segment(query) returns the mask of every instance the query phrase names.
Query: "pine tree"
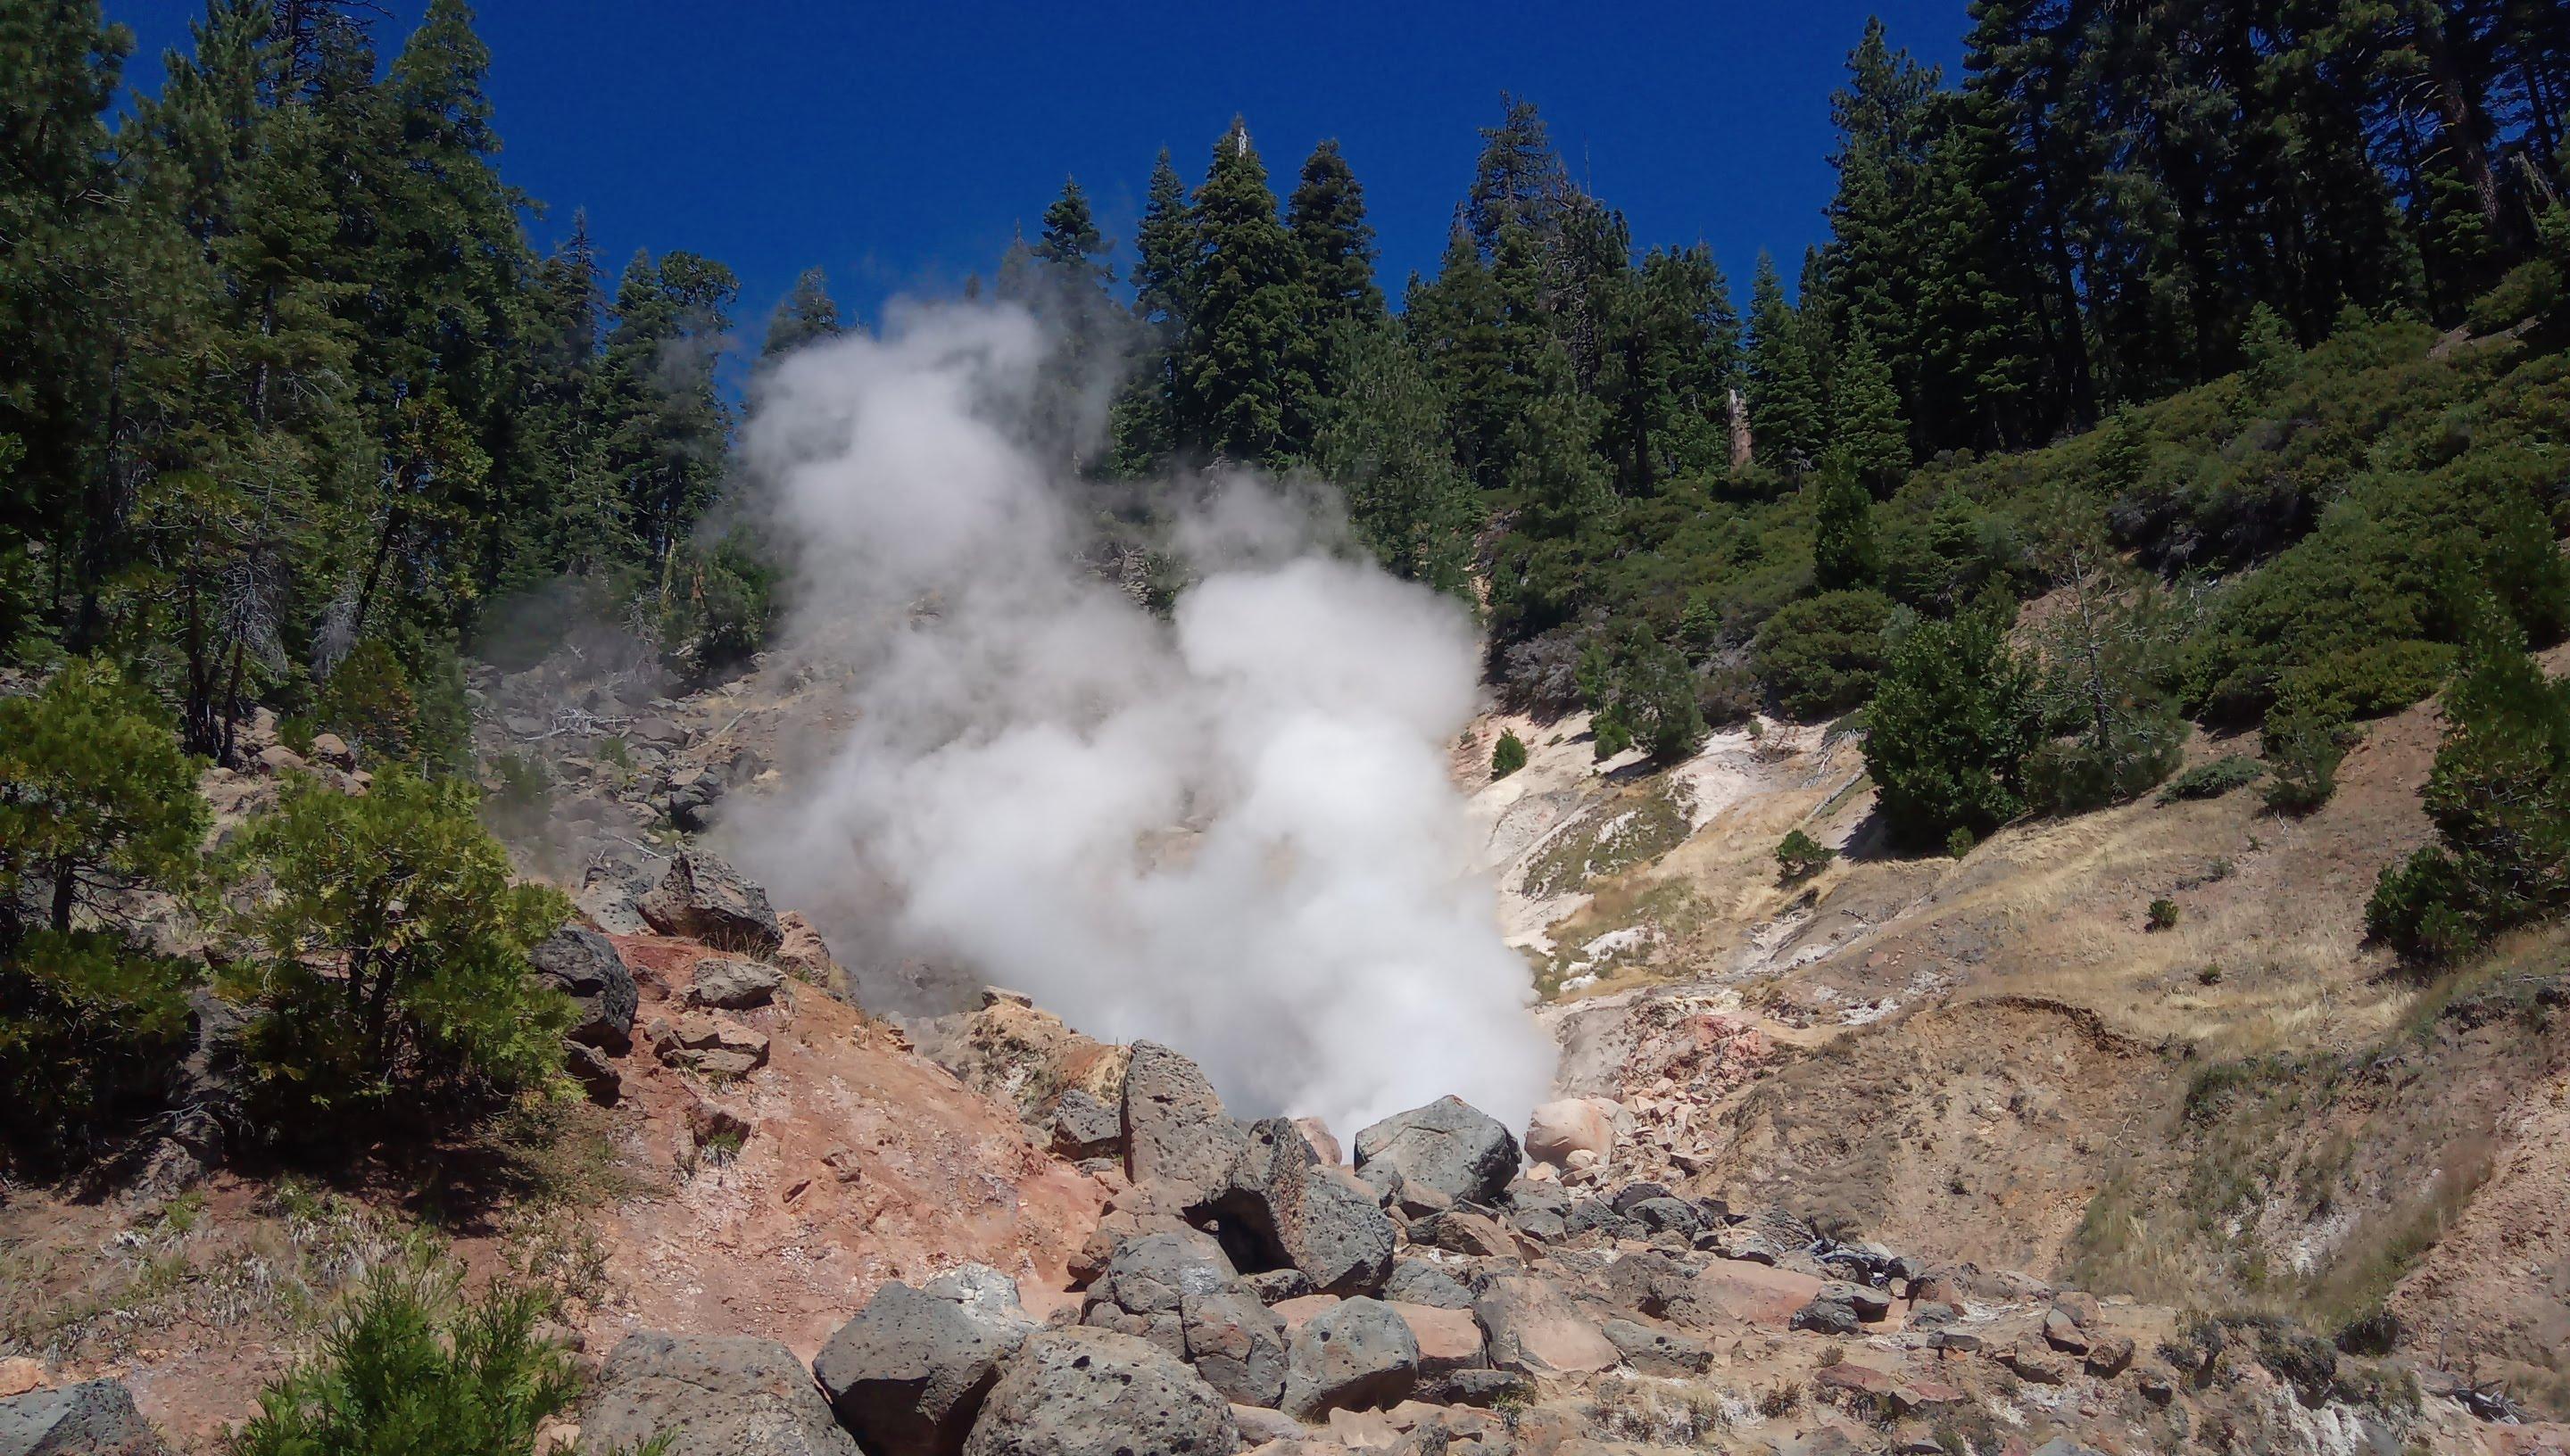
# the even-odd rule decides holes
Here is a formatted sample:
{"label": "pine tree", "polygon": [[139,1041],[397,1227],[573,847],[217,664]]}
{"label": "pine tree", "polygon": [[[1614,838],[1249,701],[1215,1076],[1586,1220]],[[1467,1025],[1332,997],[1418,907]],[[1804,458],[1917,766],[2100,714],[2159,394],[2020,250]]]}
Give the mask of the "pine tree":
{"label": "pine tree", "polygon": [[1304,365],[1314,382],[1305,407],[1296,411],[1288,424],[1289,448],[1298,455],[1310,452],[1319,426],[1316,410],[1319,398],[1341,388],[1347,362],[1334,351],[1338,342],[1353,336],[1344,325],[1364,326],[1385,315],[1385,298],[1374,277],[1376,252],[1374,229],[1367,220],[1363,192],[1334,140],[1324,140],[1307,160],[1287,209],[1287,225],[1300,256],[1300,270],[1315,313],[1304,332],[1315,353]]}
{"label": "pine tree", "polygon": [[1760,459],[1789,470],[1806,469],[1820,458],[1823,433],[1822,401],[1814,364],[1803,344],[1803,330],[1786,298],[1772,257],[1762,251],[1753,276],[1747,359],[1748,401]]}
{"label": "pine tree", "polygon": [[1342,361],[1342,385],[1324,403],[1313,457],[1318,470],[1345,491],[1355,534],[1394,574],[1461,595],[1470,595],[1469,571],[1480,513],[1477,491],[1452,458],[1445,402],[1395,320],[1341,321],[1332,354]]}
{"label": "pine tree", "polygon": [[1462,216],[1485,260],[1496,260],[1501,233],[1512,224],[1541,239],[1552,235],[1571,189],[1566,172],[1550,142],[1547,127],[1532,103],[1502,92],[1503,119],[1498,127],[1480,129],[1484,145]]}
{"label": "pine tree", "polygon": [[676,546],[717,493],[731,426],[728,406],[715,386],[714,366],[737,285],[728,268],[690,253],[675,250],[655,260],[639,251],[621,279],[599,372],[595,412],[601,423],[602,462],[629,525],[628,549],[637,561],[663,575]]}
{"label": "pine tree", "polygon": [[1288,206],[1288,227],[1301,254],[1303,275],[1315,296],[1324,327],[1345,320],[1369,321],[1383,314],[1385,298],[1375,279],[1375,230],[1367,219],[1365,197],[1335,139],[1321,141],[1305,164]]}
{"label": "pine tree", "polygon": [[1196,252],[1185,290],[1189,303],[1187,336],[1180,366],[1181,438],[1207,458],[1251,464],[1281,463],[1293,446],[1288,427],[1311,393],[1310,295],[1293,240],[1281,222],[1263,165],[1250,143],[1245,124],[1238,121],[1215,148],[1205,182],[1195,194]]}
{"label": "pine tree", "polygon": [[1136,259],[1129,277],[1134,289],[1133,312],[1139,327],[1136,364],[1131,378],[1111,408],[1112,465],[1117,473],[1131,477],[1150,472],[1178,450],[1182,387],[1178,364],[1191,314],[1187,290],[1193,273],[1197,244],[1195,221],[1183,182],[1164,148],[1157,156],[1149,184],[1147,205],[1135,232]]}
{"label": "pine tree", "polygon": [[829,292],[825,270],[816,266],[801,271],[793,288],[772,313],[761,347],[761,361],[772,361],[805,346],[837,337],[846,331],[837,302]]}
{"label": "pine tree", "polygon": [[1958,828],[1980,839],[2025,809],[2021,769],[2040,738],[2032,676],[2009,652],[2000,622],[1978,610],[1947,621],[1922,620],[1898,635],[1866,715],[1865,756],[1887,826],[1897,842],[1917,848],[1941,844]]}
{"label": "pine tree", "polygon": [[1876,353],[1868,335],[1860,328],[1849,340],[1831,382],[1833,451],[1843,452],[1856,479],[1872,491],[1886,493],[1899,482],[1911,463],[1910,448],[1890,370]]}
{"label": "pine tree", "polygon": [[1513,424],[1519,392],[1510,366],[1505,299],[1461,220],[1453,227],[1439,273],[1433,281],[1411,280],[1404,316],[1407,329],[1447,405],[1458,463],[1486,490],[1499,487],[1505,436]]}
{"label": "pine tree", "polygon": [[1741,367],[1740,325],[1726,282],[1709,249],[1700,244],[1688,249],[1653,248],[1637,271],[1616,288],[1598,391],[1608,410],[1607,447],[1623,495],[1652,495],[1673,479],[1713,472],[1727,460],[1727,398]]}
{"label": "pine tree", "polygon": [[1874,510],[1873,496],[1844,451],[1833,451],[1815,482],[1804,489],[1816,493],[1814,508],[1814,587],[1823,592],[1855,589],[1874,585],[1880,570],[1872,521]]}

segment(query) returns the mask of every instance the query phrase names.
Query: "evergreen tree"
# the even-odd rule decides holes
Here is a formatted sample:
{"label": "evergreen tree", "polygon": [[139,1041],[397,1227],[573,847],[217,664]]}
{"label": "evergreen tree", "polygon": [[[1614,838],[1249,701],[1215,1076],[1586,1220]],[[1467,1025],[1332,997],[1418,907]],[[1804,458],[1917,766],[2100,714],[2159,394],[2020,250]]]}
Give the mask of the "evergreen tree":
{"label": "evergreen tree", "polygon": [[1959,828],[1979,839],[2025,810],[2021,769],[2041,737],[2031,674],[2009,654],[2002,625],[1988,613],[1975,611],[1947,621],[1920,620],[1898,634],[1866,715],[1866,759],[1888,830],[1900,844],[1922,848],[1943,844]]}
{"label": "evergreen tree", "polygon": [[1708,249],[1700,245],[1685,249],[1653,248],[1625,287],[1617,289],[1598,390],[1608,409],[1607,448],[1623,495],[1654,494],[1673,479],[1710,473],[1726,462],[1728,397],[1741,367],[1740,325],[1726,281]]}
{"label": "evergreen tree", "polygon": [[1504,439],[1514,420],[1520,390],[1510,366],[1505,298],[1461,221],[1452,229],[1440,271],[1434,281],[1411,280],[1404,316],[1411,337],[1447,405],[1458,462],[1485,489],[1498,489],[1504,460]]}
{"label": "evergreen tree", "polygon": [[2465,669],[2445,693],[2445,730],[2421,797],[2440,840],[2382,874],[2366,911],[2368,932],[2406,954],[2429,959],[2449,957],[2499,930],[2570,906],[2570,687],[2548,679],[2526,652],[2522,636],[2495,602],[2483,600],[2475,610]]}
{"label": "evergreen tree", "polygon": [[1870,337],[1860,327],[1849,340],[1831,380],[1833,451],[1844,453],[1853,476],[1870,490],[1885,494],[1900,481],[1910,466],[1910,449],[1891,372],[1874,349]]}
{"label": "evergreen tree", "polygon": [[599,371],[595,412],[600,421],[603,469],[616,488],[636,558],[663,577],[674,548],[718,491],[730,429],[729,407],[715,385],[714,367],[737,286],[728,268],[690,253],[674,250],[656,260],[639,251],[620,282]]}
{"label": "evergreen tree", "polygon": [[845,332],[838,304],[829,292],[825,270],[816,266],[801,271],[793,288],[772,313],[761,346],[761,361],[772,361],[812,343],[827,341]]}
{"label": "evergreen tree", "polygon": [[1776,260],[1761,252],[1749,283],[1749,416],[1760,458],[1785,470],[1805,469],[1821,458],[1821,386],[1810,355],[1803,347],[1803,330],[1785,296],[1785,283],[1776,273]]}
{"label": "evergreen tree", "polygon": [[1804,489],[1817,493],[1814,508],[1814,586],[1824,593],[1873,586],[1880,571],[1873,528],[1874,501],[1845,451],[1833,451],[1818,478]]}
{"label": "evergreen tree", "polygon": [[1444,401],[1395,321],[1341,321],[1332,354],[1342,361],[1340,389],[1324,403],[1313,460],[1325,477],[1345,490],[1356,535],[1394,574],[1461,595],[1470,595],[1469,570],[1481,509],[1471,480],[1457,467],[1448,445],[1449,428]]}
{"label": "evergreen tree", "polygon": [[1367,219],[1364,195],[1335,139],[1321,141],[1305,164],[1287,209],[1288,227],[1300,253],[1303,275],[1316,299],[1320,323],[1325,327],[1347,320],[1368,321],[1383,314],[1385,298],[1375,279],[1375,230]]}
{"label": "evergreen tree", "polygon": [[1120,474],[1137,475],[1150,471],[1178,449],[1183,382],[1177,365],[1192,313],[1188,295],[1197,248],[1196,224],[1183,182],[1164,148],[1154,163],[1145,210],[1135,232],[1136,259],[1130,277],[1134,289],[1133,312],[1139,325],[1138,358],[1131,379],[1112,407],[1110,423],[1113,465]]}
{"label": "evergreen tree", "polygon": [[1278,217],[1276,200],[1243,122],[1238,121],[1215,148],[1206,180],[1193,198],[1197,247],[1185,285],[1189,323],[1179,369],[1181,438],[1207,458],[1251,464],[1280,464],[1295,447],[1289,428],[1313,390],[1310,293],[1293,240]]}
{"label": "evergreen tree", "polygon": [[1498,127],[1480,129],[1484,145],[1462,216],[1485,260],[1496,260],[1501,233],[1512,224],[1540,239],[1552,235],[1572,189],[1565,170],[1550,142],[1547,127],[1532,103],[1502,92],[1503,119]]}
{"label": "evergreen tree", "polygon": [[1106,258],[1113,244],[1096,227],[1085,195],[1075,180],[1067,179],[1062,195],[1046,209],[1044,232],[1031,251],[1038,273],[1032,302],[1039,316],[1048,323],[1053,347],[1045,363],[1030,414],[1038,450],[1076,466],[1089,455],[1095,426],[1089,403],[1119,345],[1126,316],[1107,293],[1114,273]]}

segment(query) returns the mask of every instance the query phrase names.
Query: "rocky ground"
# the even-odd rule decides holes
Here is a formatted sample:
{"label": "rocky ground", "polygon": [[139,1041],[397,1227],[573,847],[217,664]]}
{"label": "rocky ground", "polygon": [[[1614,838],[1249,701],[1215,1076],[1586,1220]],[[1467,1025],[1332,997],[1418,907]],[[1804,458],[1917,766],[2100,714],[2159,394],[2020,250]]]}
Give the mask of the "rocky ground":
{"label": "rocky ground", "polygon": [[[1511,1130],[1451,1099],[1362,1130],[1233,1118],[1177,1050],[1098,1043],[1022,998],[919,967],[840,963],[828,939],[712,855],[727,801],[791,790],[794,748],[838,694],[783,668],[682,697],[613,655],[478,679],[484,753],[526,868],[578,889],[584,923],[547,946],[542,967],[590,1009],[571,1055],[590,1092],[562,1193],[447,1225],[468,1267],[552,1277],[594,1382],[571,1440],[600,1451],[663,1432],[675,1456],[723,1452],[2563,1452],[2570,1298],[2559,937],[2529,936],[2470,977],[2430,987],[2399,979],[2356,936],[2373,871],[2426,833],[2413,798],[2436,739],[2432,707],[2372,724],[2321,815],[2279,822],[2245,793],[2009,828],[1961,859],[1892,859],[1877,848],[1858,743],[1816,727],[1734,730],[1674,770],[1591,758],[1581,722],[1488,718],[1456,751],[1517,943],[1563,1047],[1561,1099]],[[22,1302],[0,1326],[0,1453],[214,1446],[262,1381],[306,1347],[333,1294],[400,1244],[419,1190],[379,1176],[316,1191],[209,1157],[136,1194],[20,1198],[0,1249]],[[208,785],[231,817],[312,766],[362,789],[359,767],[333,744]],[[1798,826],[1841,853],[1814,877],[1785,883],[1769,851]],[[1489,744],[1511,727],[1532,750],[1524,771],[1489,784]],[[2145,929],[2142,906],[2166,896],[2183,909],[2174,930]]]}

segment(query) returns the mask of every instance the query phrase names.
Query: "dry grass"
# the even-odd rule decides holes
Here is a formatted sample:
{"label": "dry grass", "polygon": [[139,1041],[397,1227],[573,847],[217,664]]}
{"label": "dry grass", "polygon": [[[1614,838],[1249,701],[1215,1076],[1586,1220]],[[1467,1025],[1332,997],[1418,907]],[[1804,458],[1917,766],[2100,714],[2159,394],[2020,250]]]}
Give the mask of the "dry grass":
{"label": "dry grass", "polygon": [[113,1232],[95,1252],[53,1246],[0,1253],[0,1285],[14,1292],[0,1316],[0,1353],[30,1353],[52,1364],[125,1360],[165,1331],[186,1328],[215,1331],[252,1326],[295,1334],[311,1330],[337,1297],[385,1261],[401,1257],[423,1237],[362,1204],[288,1180],[251,1207],[218,1213],[200,1197],[191,1195],[142,1215]]}

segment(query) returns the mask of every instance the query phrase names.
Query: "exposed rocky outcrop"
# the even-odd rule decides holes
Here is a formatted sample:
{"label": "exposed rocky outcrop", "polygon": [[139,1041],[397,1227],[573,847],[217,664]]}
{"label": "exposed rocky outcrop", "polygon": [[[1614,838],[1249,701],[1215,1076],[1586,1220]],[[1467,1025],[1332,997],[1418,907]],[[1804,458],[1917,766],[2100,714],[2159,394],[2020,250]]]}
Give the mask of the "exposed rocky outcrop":
{"label": "exposed rocky outcrop", "polygon": [[1498,1198],[1517,1173],[1520,1161],[1518,1143],[1503,1125],[1451,1095],[1427,1106],[1393,1116],[1359,1131],[1353,1144],[1358,1172],[1397,1173],[1403,1190],[1426,1190],[1450,1203],[1460,1200],[1486,1204]]}
{"label": "exposed rocky outcrop", "polygon": [[856,1456],[860,1449],[839,1423],[808,1370],[782,1343],[767,1339],[642,1332],[627,1337],[609,1356],[582,1432],[587,1444],[598,1450],[632,1450],[657,1439],[665,1442],[666,1456],[733,1456],[752,1451],[785,1456]]}
{"label": "exposed rocky outcrop", "polygon": [[1191,1209],[1210,1205],[1227,1191],[1248,1139],[1245,1130],[1227,1114],[1211,1083],[1191,1060],[1156,1042],[1135,1042],[1123,1080],[1121,1114],[1127,1176],[1135,1186],[1153,1191],[1174,1207]]}
{"label": "exposed rocky outcrop", "polygon": [[763,889],[743,878],[724,861],[704,850],[689,848],[672,855],[661,878],[636,905],[640,915],[661,933],[691,937],[720,949],[753,954],[772,952],[782,944],[783,930]]}
{"label": "exposed rocky outcrop", "polygon": [[977,1265],[921,1290],[895,1279],[879,1288],[863,1310],[833,1335],[813,1362],[813,1374],[840,1422],[867,1452],[914,1452],[924,1456],[954,1456],[960,1453],[1002,1364],[1037,1326],[1021,1307],[1014,1284],[996,1272]]}
{"label": "exposed rocky outcrop", "polygon": [[1147,1340],[1103,1328],[1077,1328],[1038,1332],[1007,1362],[964,1449],[967,1456],[1229,1456],[1240,1438],[1227,1401],[1189,1367]]}
{"label": "exposed rocky outcrop", "polygon": [[575,1024],[565,1033],[570,1040],[620,1055],[630,1050],[639,994],[633,974],[611,940],[604,934],[574,924],[560,929],[532,949],[529,957],[539,977],[563,992],[575,1005]]}
{"label": "exposed rocky outcrop", "polygon": [[117,1380],[99,1380],[27,1392],[0,1402],[0,1456],[170,1456],[170,1447],[142,1416],[127,1385]]}

